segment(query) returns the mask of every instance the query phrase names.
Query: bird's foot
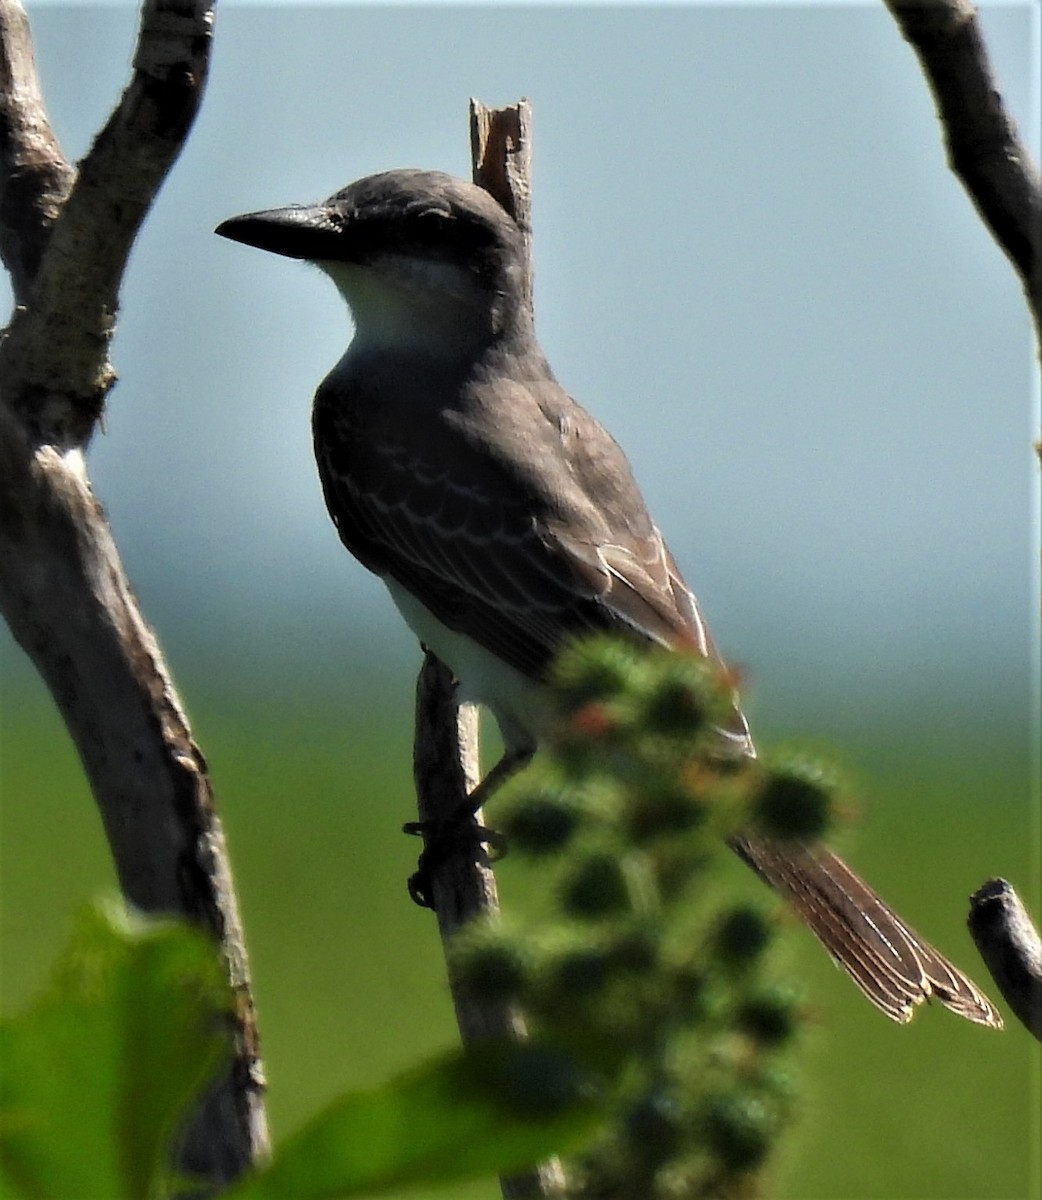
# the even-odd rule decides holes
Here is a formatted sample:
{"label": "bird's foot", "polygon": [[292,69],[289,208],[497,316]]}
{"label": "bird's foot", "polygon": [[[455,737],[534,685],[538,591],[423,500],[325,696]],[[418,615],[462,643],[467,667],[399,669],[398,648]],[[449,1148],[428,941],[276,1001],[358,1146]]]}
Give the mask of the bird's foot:
{"label": "bird's foot", "polygon": [[434,873],[453,857],[467,852],[475,859],[481,859],[485,864],[497,861],[506,854],[506,843],[502,834],[479,824],[474,817],[474,812],[469,804],[461,807],[444,821],[414,821],[403,824],[403,832],[424,838],[424,847],[419,857],[416,870],[408,881],[409,895],[418,906],[434,909],[433,884]]}

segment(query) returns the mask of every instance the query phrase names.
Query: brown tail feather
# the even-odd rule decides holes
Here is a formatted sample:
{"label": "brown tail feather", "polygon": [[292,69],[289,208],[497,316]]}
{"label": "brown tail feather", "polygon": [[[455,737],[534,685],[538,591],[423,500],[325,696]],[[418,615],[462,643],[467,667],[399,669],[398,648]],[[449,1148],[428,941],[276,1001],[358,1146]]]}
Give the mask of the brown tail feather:
{"label": "brown tail feather", "polygon": [[835,960],[851,976],[868,998],[892,1020],[902,1023],[910,1021],[918,1005],[934,996],[955,1013],[979,1024],[1001,1029],[1002,1018],[975,984],[913,930],[837,856],[826,848],[740,839],[732,847],[757,873],[786,899]]}

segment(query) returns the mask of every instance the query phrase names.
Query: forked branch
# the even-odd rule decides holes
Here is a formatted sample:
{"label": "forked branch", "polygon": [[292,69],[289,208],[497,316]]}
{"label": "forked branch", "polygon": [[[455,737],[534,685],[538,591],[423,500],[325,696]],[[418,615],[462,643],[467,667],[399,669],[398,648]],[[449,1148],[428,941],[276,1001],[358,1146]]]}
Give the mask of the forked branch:
{"label": "forked branch", "polygon": [[216,1191],[265,1153],[267,1141],[253,1004],[244,942],[224,840],[203,755],[194,741],[169,671],[131,591],[104,513],[93,494],[83,456],[115,377],[108,355],[127,256],[145,215],[185,140],[202,97],[212,37],[213,6],[203,0],[145,0],[131,81],[78,171],[69,165],[48,122],[36,74],[28,25],[19,0],[0,0],[0,250],[13,278],[17,307],[0,343],[0,611],[50,689],[74,740],[99,808],[125,897],[144,912],[184,916],[212,933],[220,945],[235,1000],[232,1064],[204,1100],[181,1144],[180,1165]]}

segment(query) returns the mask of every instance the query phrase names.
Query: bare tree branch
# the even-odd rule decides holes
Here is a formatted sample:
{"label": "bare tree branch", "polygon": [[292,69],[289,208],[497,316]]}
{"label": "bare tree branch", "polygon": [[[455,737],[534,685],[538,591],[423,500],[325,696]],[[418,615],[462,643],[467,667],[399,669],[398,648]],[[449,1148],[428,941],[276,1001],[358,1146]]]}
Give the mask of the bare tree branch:
{"label": "bare tree branch", "polygon": [[[457,704],[455,683],[449,670],[433,655],[428,653],[418,679],[414,763],[420,821],[426,826],[446,822],[460,810],[479,781],[478,742],[478,710],[473,704]],[[499,911],[495,878],[480,839],[480,811],[460,840],[462,846],[474,846],[474,855],[454,854],[435,864],[431,872],[432,897],[442,940],[447,946],[452,937],[473,918]],[[473,998],[450,977],[450,985],[461,1039],[465,1045],[484,1038],[523,1036],[524,1028],[520,1016],[511,1005],[495,1005]]]}
{"label": "bare tree branch", "polygon": [[[425,828],[435,828],[456,816],[479,781],[478,719],[475,707],[458,705],[451,673],[434,655],[428,653],[418,681],[414,765],[420,822]],[[501,110],[492,110],[471,100],[471,133],[475,180],[489,191],[520,223],[530,242],[529,160],[528,129],[531,112],[526,102]],[[471,837],[460,839],[477,847],[469,862],[458,854],[432,868],[432,897],[443,939],[447,941],[463,925],[475,917],[498,911],[495,881],[480,842],[480,813],[471,822]],[[505,1010],[499,1014],[473,1011],[473,1002],[460,994],[456,998],[458,1022],[464,1042],[478,1036],[514,1034],[520,1030],[518,1015]]]}
{"label": "bare tree branch", "polygon": [[[935,99],[946,142],[950,166],[962,182],[982,218],[1019,273],[1035,323],[1038,346],[1042,351],[1042,182],[1039,171],[1002,101],[974,6],[967,0],[884,0],[908,42],[914,47]],[[1014,1013],[1042,1041],[1042,942],[1014,890],[1004,879],[991,879],[972,896],[968,924],[981,956]]]}
{"label": "bare tree branch", "polygon": [[532,216],[532,168],[531,105],[525,100],[504,109],[491,109],[472,98],[470,103],[472,163],[474,181],[488,191],[513,218],[522,232],[527,258],[523,290],[529,309],[533,303]]}
{"label": "bare tree branch", "polygon": [[[456,817],[479,782],[478,712],[473,705],[458,706],[452,673],[433,655],[428,653],[418,681],[414,767],[420,824],[431,830]],[[517,221],[531,248],[530,135],[531,110],[527,101],[495,111],[471,100],[471,143],[475,182],[484,187]],[[436,862],[430,869],[430,887],[444,947],[469,920],[499,913],[495,878],[482,844],[481,814],[479,810],[460,833],[459,845],[475,847],[472,855],[457,853]],[[513,1004],[476,999],[451,979],[450,984],[462,1042],[468,1044],[492,1037],[526,1037],[524,1017]],[[555,1158],[522,1175],[501,1179],[504,1198],[543,1197],[559,1194],[565,1182],[559,1163]],[[530,255],[525,289],[530,305],[532,294]]]}
{"label": "bare tree branch", "polygon": [[104,515],[87,478],[83,454],[115,377],[108,356],[127,256],[150,204],[182,146],[202,97],[212,37],[213,6],[205,0],[145,0],[131,82],[76,174],[64,159],[43,110],[25,15],[17,0],[0,0],[0,246],[14,278],[18,307],[0,345],[0,610],[48,685],[80,754],[102,817],[124,895],[144,912],[182,915],[210,931],[219,942],[236,1000],[231,1067],[206,1098],[183,1140],[179,1164],[214,1188],[231,1181],[266,1151],[267,1139],[256,1031],[245,946],[225,845],[207,771],[157,643],[137,607]]}
{"label": "bare tree branch", "polygon": [[[31,302],[18,311],[0,350],[0,366],[8,383],[7,402],[40,438],[65,447],[87,443],[115,377],[107,357],[118,307],[118,295],[127,256],[148,209],[181,148],[201,100],[208,64],[213,19],[212,4],[205,1],[145,0],[131,81],[81,166],[49,236],[32,284]],[[17,11],[19,0],[4,0],[4,8]]]}
{"label": "bare tree branch", "polygon": [[66,160],[50,126],[38,84],[28,19],[20,4],[4,0],[0,5],[0,254],[10,273],[16,302],[23,303],[36,274],[49,231],[67,196],[76,172]]}
{"label": "bare tree branch", "polygon": [[980,215],[1017,270],[1023,284],[1042,347],[1042,188],[1038,168],[1004,107],[973,5],[967,0],[885,0],[903,34],[915,50],[935,98],[946,141],[950,166],[962,181]]}
{"label": "bare tree branch", "polygon": [[1001,877],[989,880],[972,896],[968,924],[973,939],[996,984],[1018,1019],[1042,1042],[1042,941],[1027,912],[1012,886]]}

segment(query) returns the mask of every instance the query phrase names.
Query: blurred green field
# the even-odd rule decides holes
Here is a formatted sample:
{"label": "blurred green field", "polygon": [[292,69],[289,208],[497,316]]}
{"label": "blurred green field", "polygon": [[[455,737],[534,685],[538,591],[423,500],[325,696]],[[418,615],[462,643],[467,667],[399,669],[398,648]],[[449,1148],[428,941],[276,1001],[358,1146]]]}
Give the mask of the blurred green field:
{"label": "blurred green field", "polygon": [[[311,688],[306,677],[282,677],[262,701],[216,688],[204,673],[181,673],[197,732],[212,767],[219,807],[228,833],[250,946],[270,1089],[270,1115],[277,1138],[341,1090],[374,1083],[453,1041],[454,1031],[432,917],[409,903],[404,886],[417,846],[398,832],[411,807],[408,672],[389,671],[379,686],[358,678],[359,704],[348,679],[339,696]],[[1039,1194],[1040,1049],[1015,1022],[1001,1035],[973,1027],[940,1010],[924,1012],[910,1027],[894,1027],[871,1009],[803,932],[794,926],[783,954],[804,986],[816,1021],[801,1056],[802,1117],[776,1168],[772,1196],[801,1200],[1034,1200]],[[880,732],[839,752],[858,780],[863,813],[840,840],[859,869],[921,930],[980,980],[987,980],[964,927],[966,895],[992,873],[1006,875],[1038,913],[1038,825],[1029,800],[1029,734],[1012,730],[1008,744],[977,747],[964,730],[935,729],[928,758]],[[2,715],[2,1003],[7,1013],[33,995],[66,934],[70,913],[112,880],[104,844],[73,752],[45,695],[22,662],[6,654]],[[751,895],[761,885],[736,863],[726,883]],[[501,867],[507,893],[526,884],[509,859]],[[495,1194],[491,1184],[452,1194],[468,1200]]]}

